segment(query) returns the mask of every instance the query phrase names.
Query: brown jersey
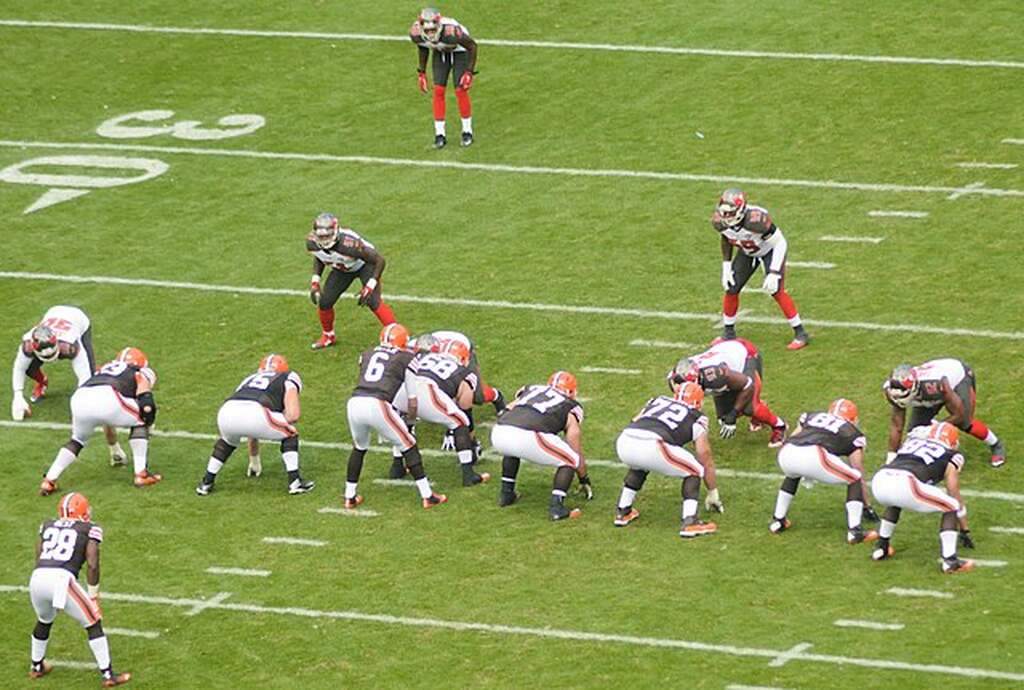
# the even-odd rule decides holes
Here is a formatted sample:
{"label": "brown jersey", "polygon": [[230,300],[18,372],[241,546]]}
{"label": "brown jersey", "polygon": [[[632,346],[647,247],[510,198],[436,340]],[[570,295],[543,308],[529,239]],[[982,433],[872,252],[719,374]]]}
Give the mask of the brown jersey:
{"label": "brown jersey", "polygon": [[800,415],[799,422],[801,429],[786,440],[789,444],[800,446],[816,445],[837,456],[848,456],[857,450],[866,448],[866,438],[857,426],[838,416],[825,412],[807,412]]}
{"label": "brown jersey", "polygon": [[471,389],[475,390],[477,385],[477,376],[467,367],[461,365],[452,358],[435,353],[424,353],[416,356],[417,376],[428,378],[437,384],[438,388],[454,400],[457,395],[459,387],[463,381],[467,382]]}
{"label": "brown jersey", "polygon": [[414,374],[417,370],[414,352],[385,345],[378,346],[361,354],[359,381],[352,395],[370,397],[392,402],[404,383],[407,369],[412,369]]}
{"label": "brown jersey", "polygon": [[656,433],[667,443],[678,446],[683,446],[707,432],[709,423],[707,417],[698,410],[691,408],[668,396],[659,396],[648,401],[627,428],[650,431]]}
{"label": "brown jersey", "polygon": [[557,434],[565,430],[570,415],[576,418],[577,422],[582,423],[584,415],[582,405],[548,385],[529,385],[519,390],[515,400],[497,420],[497,424],[510,426],[545,433]]}
{"label": "brown jersey", "polygon": [[952,464],[958,471],[962,470],[965,463],[964,456],[958,452],[930,439],[911,436],[905,440],[898,450],[895,459],[887,465],[889,468],[905,470],[912,473],[917,479],[930,484],[937,484],[943,480],[948,465]]}
{"label": "brown jersey", "polygon": [[137,382],[136,375],[140,374],[149,381],[151,386],[155,385],[156,375],[149,367],[140,367],[115,360],[104,364],[82,387],[109,386],[124,398],[137,398]]}
{"label": "brown jersey", "polygon": [[84,521],[66,519],[46,520],[40,527],[39,534],[42,541],[40,553],[36,564],[36,568],[62,568],[68,570],[76,577],[86,560],[86,548],[90,540],[101,544],[103,537],[102,527],[93,523]]}
{"label": "brown jersey", "polygon": [[283,412],[286,389],[290,387],[301,393],[302,387],[302,382],[297,372],[291,371],[279,373],[271,371],[260,372],[248,376],[242,381],[228,400],[248,400],[255,401],[272,411]]}

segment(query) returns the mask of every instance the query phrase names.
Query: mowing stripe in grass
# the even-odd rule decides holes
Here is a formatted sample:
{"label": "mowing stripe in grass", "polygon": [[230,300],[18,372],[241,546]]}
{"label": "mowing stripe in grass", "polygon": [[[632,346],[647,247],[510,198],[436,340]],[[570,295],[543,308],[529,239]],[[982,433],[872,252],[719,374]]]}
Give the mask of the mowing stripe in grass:
{"label": "mowing stripe in grass", "polygon": [[326,546],[328,542],[319,540],[285,537],[264,537],[262,540],[263,543],[272,544],[297,545],[301,546],[320,547]]}
{"label": "mowing stripe in grass", "polygon": [[659,348],[681,350],[687,350],[698,347],[698,345],[685,342],[674,342],[654,340],[636,339],[629,342],[629,345],[633,346],[655,348]]}
{"label": "mowing stripe in grass", "polygon": [[211,574],[235,575],[249,577],[268,577],[272,574],[271,571],[259,569],[250,569],[229,567],[210,566],[204,571]]}
{"label": "mowing stripe in grass", "polygon": [[611,169],[523,166],[489,163],[472,163],[446,160],[408,159],[367,156],[276,152],[241,149],[213,148],[82,142],[52,142],[21,140],[0,140],[0,147],[118,151],[295,161],[343,163],[398,167],[410,167],[519,174],[554,175],[577,177],[622,178],[647,179],[673,182],[704,182],[809,188],[852,191],[937,194],[951,196],[972,195],[1007,197],[1024,197],[1024,190],[1016,189],[982,188],[977,183],[957,187],[795,179]]}
{"label": "mowing stripe in grass", "polygon": [[1019,165],[1010,163],[997,163],[975,162],[962,162],[956,164],[956,167],[966,169],[1002,169],[1006,170],[1011,169],[1016,169]]}
{"label": "mowing stripe in grass", "polygon": [[[938,664],[925,664],[878,658],[863,658],[805,652],[808,643],[803,643],[786,650],[781,650],[710,643],[672,638],[645,637],[546,627],[542,628],[381,614],[374,614],[356,611],[320,610],[301,607],[275,607],[238,603],[220,603],[207,607],[219,610],[259,614],[272,614],[305,618],[342,620],[477,633],[531,637],[694,651],[702,653],[768,659],[773,664],[801,661],[833,665],[904,671],[921,674],[947,675],[974,678],[987,678],[1024,682],[1024,673]],[[103,594],[106,600],[189,608],[207,604],[203,600],[111,592]],[[0,585],[0,593],[28,593],[28,588],[23,586]]]}
{"label": "mowing stripe in grass", "polygon": [[337,507],[321,507],[317,512],[321,514],[339,514],[344,516],[359,517],[375,517],[380,515],[377,511],[366,509],[349,509]]}
{"label": "mowing stripe in grass", "polygon": [[132,637],[138,637],[148,639],[157,639],[161,634],[157,631],[148,631],[120,628],[112,628],[104,627],[104,632],[109,635]]}
{"label": "mowing stripe in grass", "polygon": [[582,372],[591,373],[600,373],[624,375],[638,375],[643,373],[642,370],[636,369],[592,366],[585,366],[580,368]]}
{"label": "mowing stripe in grass", "polygon": [[839,627],[848,627],[890,631],[900,630],[904,629],[905,625],[900,623],[884,623],[860,620],[838,619],[833,624]]}
{"label": "mowing stripe in grass", "polygon": [[[401,303],[412,303],[542,312],[634,317],[644,319],[652,319],[702,321],[715,325],[721,321],[721,313],[662,311],[587,305],[572,305],[405,295],[388,293],[384,296],[390,301]],[[240,286],[107,276],[89,276],[13,271],[0,271],[0,278],[78,283],[193,290],[202,291],[309,298],[308,292],[296,289]],[[895,332],[973,337],[1014,340],[1024,340],[1024,332],[984,330],[913,324],[885,324],[866,322],[835,321],[816,319],[803,319],[804,324],[819,327],[881,332]],[[744,318],[746,322],[764,324],[789,324],[784,318],[751,315]],[[343,299],[356,299],[355,295],[344,294]]]}
{"label": "mowing stripe in grass", "polygon": [[917,219],[929,217],[929,212],[913,211],[898,211],[874,210],[867,213],[871,217],[885,217],[908,218],[913,218]]}
{"label": "mowing stripe in grass", "polygon": [[884,592],[898,596],[911,597],[951,599],[955,597],[952,593],[932,590],[928,590],[908,588],[893,587]]}
{"label": "mowing stripe in grass", "polygon": [[825,235],[818,238],[820,241],[854,243],[865,243],[878,244],[885,240],[885,237],[860,236],[845,236]]}
{"label": "mowing stripe in grass", "polygon": [[[549,49],[554,50],[616,52],[677,55],[723,58],[795,60],[905,65],[921,65],[949,67],[1024,69],[1024,63],[1011,61],[901,56],[765,51],[619,44],[503,39],[477,39],[477,43],[496,47]],[[396,42],[407,43],[409,38],[404,35],[378,35],[372,34],[240,29],[225,28],[154,26],[145,25],[1,19],[0,26],[73,30],[108,31],[142,33],[298,39],[334,41]]]}
{"label": "mowing stripe in grass", "polygon": [[1020,527],[1011,527],[993,526],[988,529],[993,532],[999,533],[1020,535],[1024,535],[1024,528]]}

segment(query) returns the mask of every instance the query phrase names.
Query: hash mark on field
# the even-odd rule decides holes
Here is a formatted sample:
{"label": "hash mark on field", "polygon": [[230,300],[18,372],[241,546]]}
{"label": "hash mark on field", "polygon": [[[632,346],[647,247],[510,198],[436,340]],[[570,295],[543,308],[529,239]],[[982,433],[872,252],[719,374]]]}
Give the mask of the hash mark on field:
{"label": "hash mark on field", "polygon": [[68,660],[51,659],[50,662],[53,666],[78,670],[98,670],[97,666],[95,662],[91,662]]}
{"label": "hash mark on field", "polygon": [[1024,139],[1010,138],[1006,138],[1000,142],[1006,144],[1019,145],[1024,145]]}
{"label": "hash mark on field", "polygon": [[905,629],[905,625],[900,623],[885,623],[861,620],[839,619],[832,624],[839,627],[846,627],[861,628],[875,630],[881,630],[893,631]]}
{"label": "hash mark on field", "polygon": [[250,577],[270,577],[271,571],[259,569],[249,569],[229,567],[210,566],[204,571],[211,574],[236,575]]}
{"label": "hash mark on field", "polygon": [[966,169],[1002,169],[1006,170],[1011,169],[1016,169],[1019,165],[1010,163],[997,163],[975,162],[962,162],[956,164],[956,167]]}
{"label": "hash mark on field", "polygon": [[262,543],[273,544],[298,545],[302,546],[321,547],[326,546],[329,542],[318,540],[284,537],[265,537],[262,539]]}
{"label": "hash mark on field", "polygon": [[611,367],[584,366],[580,368],[582,372],[591,373],[600,373],[624,375],[638,375],[642,374],[642,370],[636,369],[617,368]]}
{"label": "hash mark on field", "polygon": [[893,587],[884,592],[898,596],[913,597],[923,597],[932,598],[951,599],[955,596],[951,593],[933,590],[928,590],[908,588]]}
{"label": "hash mark on field", "polygon": [[1009,534],[1024,535],[1024,527],[1011,527],[993,526],[989,527],[989,531],[999,533]]}
{"label": "hash mark on field", "polygon": [[805,651],[813,646],[811,643],[798,643],[788,650],[780,652],[777,657],[772,660],[768,665],[770,667],[781,667],[798,657]]}
{"label": "hash mark on field", "polygon": [[[375,517],[379,516],[379,512],[368,509],[350,509],[335,507],[323,507],[316,511],[320,514],[336,514],[355,517]],[[402,481],[400,480],[392,480],[395,481]]]}
{"label": "hash mark on field", "polygon": [[884,217],[907,218],[913,218],[917,219],[929,217],[929,212],[917,211],[898,211],[874,210],[867,213],[871,217]]}
{"label": "hash mark on field", "polygon": [[786,261],[786,267],[806,268],[830,270],[835,268],[836,264],[827,262],[805,261]]}
{"label": "hash mark on field", "polygon": [[184,613],[185,616],[193,617],[205,610],[210,608],[214,608],[221,604],[232,595],[228,592],[220,592],[215,595],[205,600],[198,600],[193,607]]}
{"label": "hash mark on field", "polygon": [[694,344],[685,342],[674,342],[655,340],[635,339],[630,341],[629,345],[633,346],[682,350],[687,350],[698,347]]}
{"label": "hash mark on field", "polygon": [[993,567],[997,568],[1006,567],[1009,562],[1002,560],[974,559],[970,559],[977,565],[983,567]]}
{"label": "hash mark on field", "polygon": [[825,235],[818,238],[822,241],[852,243],[865,243],[878,244],[885,240],[885,237],[863,236],[845,236]]}
{"label": "hash mark on field", "polygon": [[[804,661],[843,666],[906,671],[915,673],[947,675],[974,678],[988,678],[1024,682],[1024,673],[938,664],[925,664],[878,658],[864,658],[807,652],[805,643],[786,650],[780,650],[711,643],[673,638],[642,637],[567,629],[528,627],[476,622],[366,613],[359,611],[320,610],[301,607],[274,607],[240,603],[222,603],[210,608],[236,612],[364,622],[465,632],[518,636],[670,649],[767,659],[777,662]],[[206,602],[192,599],[110,592],[103,596],[108,600],[191,608]],[[0,585],[0,592],[25,594],[29,588],[22,585]]]}
{"label": "hash mark on field", "polygon": [[406,159],[353,155],[290,153],[237,149],[78,142],[51,142],[16,140],[0,140],[1,147],[86,150],[106,150],[295,161],[322,162],[453,170],[535,175],[553,175],[581,177],[647,179],[669,182],[688,182],[829,189],[852,191],[959,195],[972,194],[1002,197],[1024,197],[1024,190],[1016,189],[981,188],[969,185],[957,187],[879,183],[843,182],[832,180],[810,180],[723,175],[611,169],[522,166],[494,163],[472,163],[449,160],[425,159]]}
{"label": "hash mark on field", "polygon": [[[379,478],[372,479],[373,484],[388,486],[415,486],[415,481],[411,479],[401,479]],[[442,451],[434,451],[439,455],[441,455]],[[424,449],[421,449],[422,454]]]}
{"label": "hash mark on field", "polygon": [[956,200],[971,192],[968,190],[977,190],[983,188],[985,184],[983,181],[979,181],[967,185],[962,188],[951,193],[947,196],[947,200]]}
{"label": "hash mark on field", "polygon": [[146,631],[122,628],[110,628],[104,627],[104,633],[117,636],[138,637],[149,639],[157,639],[160,635],[160,633],[156,631]]}

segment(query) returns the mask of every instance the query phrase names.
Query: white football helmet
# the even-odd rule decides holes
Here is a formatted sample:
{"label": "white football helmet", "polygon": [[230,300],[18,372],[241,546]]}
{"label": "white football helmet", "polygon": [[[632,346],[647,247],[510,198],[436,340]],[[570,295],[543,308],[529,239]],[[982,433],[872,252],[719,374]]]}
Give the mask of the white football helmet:
{"label": "white football helmet", "polygon": [[442,15],[437,9],[428,7],[423,9],[419,15],[418,20],[424,38],[431,43],[436,43],[440,37]]}
{"label": "white football helmet", "polygon": [[318,246],[324,249],[328,249],[336,243],[339,235],[339,223],[337,217],[330,213],[322,212],[313,221],[312,235],[315,242]]}
{"label": "white football helmet", "polygon": [[890,402],[900,407],[904,407],[916,396],[918,389],[918,380],[916,370],[909,364],[901,364],[893,369],[888,379],[883,385],[883,391]]}
{"label": "white football helmet", "polygon": [[55,332],[47,326],[43,325],[39,325],[32,329],[30,347],[36,358],[45,363],[55,361],[58,357],[60,352],[58,338]]}
{"label": "white football helmet", "polygon": [[746,194],[741,190],[737,188],[731,188],[724,191],[720,198],[717,206],[717,210],[724,224],[730,228],[739,226],[744,219],[747,208],[747,201]]}

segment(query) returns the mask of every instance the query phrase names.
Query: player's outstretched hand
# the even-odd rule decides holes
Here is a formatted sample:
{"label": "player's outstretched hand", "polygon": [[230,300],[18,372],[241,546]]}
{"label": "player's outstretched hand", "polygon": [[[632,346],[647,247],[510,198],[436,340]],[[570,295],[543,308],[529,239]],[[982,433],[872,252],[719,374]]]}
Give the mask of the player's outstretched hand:
{"label": "player's outstretched hand", "polygon": [[732,263],[728,261],[722,261],[722,286],[724,291],[727,291],[735,285],[735,277],[732,265]]}
{"label": "player's outstretched hand", "polygon": [[423,93],[427,93],[428,89],[428,84],[426,75],[424,71],[418,71],[417,77],[418,85],[419,90]]}
{"label": "player's outstretched hand", "polygon": [[762,284],[762,289],[770,295],[774,295],[779,291],[781,282],[781,276],[776,273],[768,272]]}
{"label": "player's outstretched hand", "polygon": [[31,407],[21,394],[15,394],[11,404],[11,416],[14,421],[21,421],[27,416],[31,416]]}
{"label": "player's outstretched hand", "polygon": [[594,493],[591,481],[588,474],[586,474],[579,478],[579,490],[581,494],[583,494],[588,501],[593,500],[594,496]]}
{"label": "player's outstretched hand", "polygon": [[971,536],[969,530],[960,530],[959,535],[959,542],[962,547],[969,549],[974,549],[975,545]]}
{"label": "player's outstretched hand", "polygon": [[709,491],[705,500],[705,510],[721,513],[724,513],[724,505],[720,498],[719,493],[717,488]]}
{"label": "player's outstretched hand", "polygon": [[468,71],[464,72],[459,81],[459,87],[464,90],[468,90],[472,85],[474,77],[473,72]]}

